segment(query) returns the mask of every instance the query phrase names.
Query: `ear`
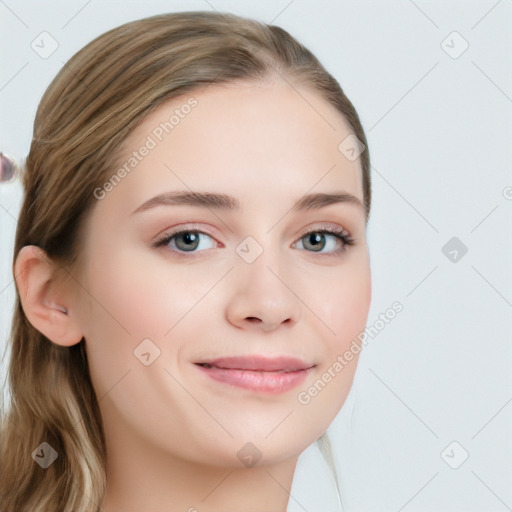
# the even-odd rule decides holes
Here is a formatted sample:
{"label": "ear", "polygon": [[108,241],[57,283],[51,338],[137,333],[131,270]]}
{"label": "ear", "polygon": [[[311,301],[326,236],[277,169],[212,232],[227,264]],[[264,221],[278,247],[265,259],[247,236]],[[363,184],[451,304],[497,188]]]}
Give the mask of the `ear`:
{"label": "ear", "polygon": [[83,336],[74,312],[73,296],[69,284],[64,283],[62,279],[58,279],[58,265],[52,262],[43,250],[36,246],[30,245],[24,247],[20,250],[16,259],[14,268],[15,278],[22,306],[28,321],[39,331],[54,343],[64,346],[69,346],[79,343]]}

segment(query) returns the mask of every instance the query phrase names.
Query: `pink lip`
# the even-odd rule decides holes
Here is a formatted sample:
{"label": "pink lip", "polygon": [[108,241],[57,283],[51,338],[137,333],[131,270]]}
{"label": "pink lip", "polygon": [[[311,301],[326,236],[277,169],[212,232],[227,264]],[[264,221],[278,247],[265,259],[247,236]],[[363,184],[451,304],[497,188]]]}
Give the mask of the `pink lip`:
{"label": "pink lip", "polygon": [[214,380],[246,389],[265,393],[274,394],[282,393],[298,385],[304,381],[310,369],[314,366],[296,358],[287,357],[267,358],[259,356],[251,356],[247,357],[237,357],[223,358],[196,364],[200,370]]}

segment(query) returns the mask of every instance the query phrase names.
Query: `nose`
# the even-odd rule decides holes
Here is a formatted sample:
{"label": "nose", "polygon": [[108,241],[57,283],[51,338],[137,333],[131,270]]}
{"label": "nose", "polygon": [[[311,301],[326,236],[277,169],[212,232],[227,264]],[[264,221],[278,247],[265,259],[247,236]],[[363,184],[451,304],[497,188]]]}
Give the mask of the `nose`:
{"label": "nose", "polygon": [[236,327],[247,330],[269,332],[284,326],[293,327],[300,319],[303,304],[300,299],[300,295],[295,291],[290,273],[282,270],[282,266],[278,264],[277,259],[268,257],[270,251],[266,250],[251,264],[239,259],[231,275],[231,282],[228,286],[231,291],[226,308],[227,320]]}

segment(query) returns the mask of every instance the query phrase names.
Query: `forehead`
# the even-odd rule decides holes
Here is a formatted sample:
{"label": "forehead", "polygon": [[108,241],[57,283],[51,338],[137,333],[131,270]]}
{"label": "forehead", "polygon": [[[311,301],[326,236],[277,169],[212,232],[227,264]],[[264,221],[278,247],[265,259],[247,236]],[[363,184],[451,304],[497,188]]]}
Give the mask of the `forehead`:
{"label": "forehead", "polygon": [[[360,159],[349,161],[337,147],[353,131],[339,112],[316,92],[280,81],[270,83],[233,83],[222,85],[211,85],[202,90],[196,90],[162,104],[133,131],[124,143],[117,166],[126,168],[129,174],[116,188],[114,196],[123,196],[123,203],[133,208],[152,195],[174,189],[205,190],[230,193],[240,198],[242,202],[251,198],[272,202],[285,195],[297,197],[313,189],[342,189],[362,199],[362,185]],[[258,198],[258,192],[266,196]]]}

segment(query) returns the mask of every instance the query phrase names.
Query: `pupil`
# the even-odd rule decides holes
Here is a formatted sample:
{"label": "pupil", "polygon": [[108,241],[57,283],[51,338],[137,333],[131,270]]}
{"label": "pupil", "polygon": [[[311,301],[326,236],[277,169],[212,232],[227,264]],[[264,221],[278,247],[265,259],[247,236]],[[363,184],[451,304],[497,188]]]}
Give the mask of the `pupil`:
{"label": "pupil", "polygon": [[[309,241],[313,240],[313,246],[314,248],[318,248],[320,246],[322,246],[322,241],[323,235],[318,233],[314,233],[309,235]],[[322,247],[320,247],[321,250]]]}
{"label": "pupil", "polygon": [[[198,245],[193,242],[197,242],[199,238],[195,233],[190,232],[188,233],[182,234],[181,237],[184,241],[185,243],[185,249],[195,248]],[[192,243],[193,247],[191,247],[190,243],[191,245]],[[180,238],[179,236],[178,241]]]}

